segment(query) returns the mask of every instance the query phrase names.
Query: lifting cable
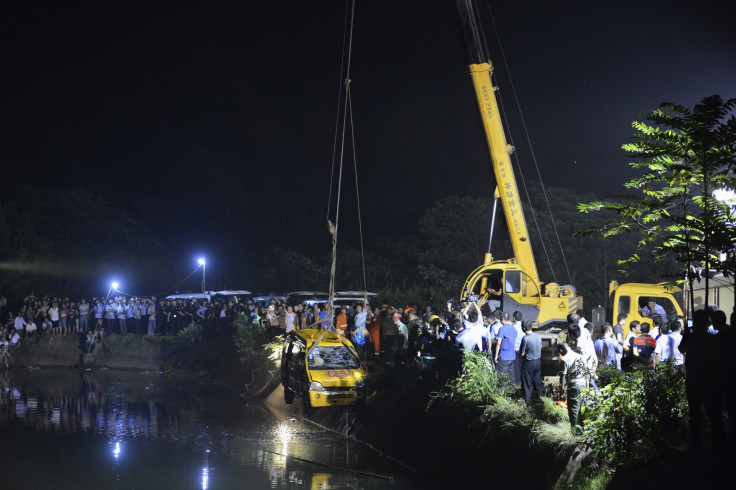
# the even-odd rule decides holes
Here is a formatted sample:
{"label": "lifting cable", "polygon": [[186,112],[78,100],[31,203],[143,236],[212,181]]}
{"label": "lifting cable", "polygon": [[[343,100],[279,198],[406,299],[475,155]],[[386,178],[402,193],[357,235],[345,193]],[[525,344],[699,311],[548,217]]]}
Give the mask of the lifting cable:
{"label": "lifting cable", "polygon": [[348,26],[347,19],[348,14],[347,3],[346,5],[343,35],[343,44],[341,58],[340,74],[338,87],[337,106],[335,124],[335,130],[333,142],[333,148],[330,181],[326,220],[330,220],[330,213],[332,193],[332,183],[334,179],[335,160],[336,156],[339,126],[339,120],[342,96],[342,91],[344,63],[345,58],[346,38]]}
{"label": "lifting cable", "polygon": [[[329,219],[329,209],[331,205],[331,191],[328,203],[328,225],[332,238],[332,259],[330,273],[329,298],[328,302],[329,314],[334,316],[335,279],[336,271],[337,241],[339,225],[339,217],[341,197],[341,188],[343,172],[346,135],[348,123],[350,124],[353,159],[354,164],[358,218],[363,273],[364,291],[367,291],[367,287],[363,241],[362,226],[358,185],[357,162],[351,92],[351,81],[350,74],[354,24],[355,0],[353,0],[350,14],[347,56],[345,75],[345,99],[342,120],[339,169],[338,174],[335,219],[334,225]],[[343,40],[343,59],[345,56],[345,34]],[[338,107],[336,120],[339,120],[340,107]],[[347,33],[347,12],[345,19]],[[332,175],[334,175],[334,156],[333,159],[333,168]],[[338,131],[336,127],[335,136]],[[332,178],[330,188],[332,187]],[[348,121],[348,113],[350,117]]]}
{"label": "lifting cable", "polygon": [[[536,157],[531,142],[529,134],[513,81],[493,15],[488,0],[486,0],[486,5],[489,12],[501,53],[502,59],[510,82],[510,86],[515,100],[534,165],[540,183],[550,219],[553,226],[554,232],[562,258],[565,269],[567,273],[569,282],[572,283],[571,275],[556,225],[549,200],[541,175]],[[521,169],[517,154],[514,155],[527,198],[543,249],[553,275],[553,280],[555,276],[544,242],[541,238],[541,231],[538,223],[536,217]],[[509,130],[509,137],[513,147],[513,140]],[[501,102],[501,108],[503,112],[503,105]]]}

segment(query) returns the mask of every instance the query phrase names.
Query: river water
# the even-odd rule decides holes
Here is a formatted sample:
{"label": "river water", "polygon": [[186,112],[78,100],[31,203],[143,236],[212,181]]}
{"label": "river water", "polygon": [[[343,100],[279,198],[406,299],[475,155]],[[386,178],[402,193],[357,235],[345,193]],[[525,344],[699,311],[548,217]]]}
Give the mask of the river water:
{"label": "river water", "polygon": [[0,371],[0,480],[3,488],[24,489],[268,489],[338,489],[410,489],[427,487],[416,474],[361,443],[296,417],[279,416],[260,404],[240,396],[227,386],[204,380],[149,373],[114,371],[81,372],[71,369],[11,370]]}

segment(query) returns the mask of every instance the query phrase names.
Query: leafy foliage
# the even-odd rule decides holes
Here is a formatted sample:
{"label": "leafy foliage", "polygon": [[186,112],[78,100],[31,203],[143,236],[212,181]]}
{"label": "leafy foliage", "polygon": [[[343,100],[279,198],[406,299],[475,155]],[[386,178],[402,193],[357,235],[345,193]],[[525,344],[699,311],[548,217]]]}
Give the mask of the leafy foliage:
{"label": "leafy foliage", "polygon": [[482,407],[498,401],[505,397],[512,395],[515,391],[507,376],[499,373],[493,367],[491,359],[488,355],[478,352],[466,352],[464,358],[461,375],[447,384],[446,389],[434,395],[432,401],[439,400],[478,407]]}
{"label": "leafy foliage", "polygon": [[691,110],[680,105],[665,102],[656,110],[644,115],[646,122],[634,122],[634,141],[623,146],[636,160],[629,165],[642,173],[624,185],[637,193],[620,196],[618,201],[597,201],[580,204],[580,211],[585,213],[606,209],[614,212],[616,216],[579,233],[607,237],[618,235],[633,234],[639,237],[637,247],[628,258],[619,261],[625,267],[640,261],[644,255],[655,258],[674,256],[693,280],[696,267],[708,270],[715,268],[728,273],[719,262],[717,254],[731,249],[736,238],[731,209],[712,195],[715,189],[735,188],[736,146],[736,99],[725,100],[716,95],[705,98]]}
{"label": "leafy foliage", "polygon": [[685,394],[684,373],[668,364],[658,366],[656,370],[642,369],[630,374],[623,373],[614,370],[608,373],[609,384],[602,389],[599,397],[592,396],[583,410],[586,419],[583,437],[584,443],[600,455],[617,463],[630,463],[640,458],[648,459],[668,444],[677,442],[685,434],[686,426],[687,404]]}
{"label": "leafy foliage", "polygon": [[238,358],[241,363],[245,363],[253,359],[253,357],[260,348],[260,341],[263,333],[260,326],[259,322],[255,321],[248,315],[240,315],[233,322],[234,334],[233,341],[235,345]]}

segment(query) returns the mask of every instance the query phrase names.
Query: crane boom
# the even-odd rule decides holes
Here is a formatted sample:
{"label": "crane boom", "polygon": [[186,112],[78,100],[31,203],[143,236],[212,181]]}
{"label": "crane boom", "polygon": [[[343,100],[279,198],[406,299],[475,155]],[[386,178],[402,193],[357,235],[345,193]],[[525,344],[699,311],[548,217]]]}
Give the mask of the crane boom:
{"label": "crane boom", "polygon": [[507,144],[495,94],[496,88],[492,84],[492,66],[490,62],[469,65],[470,71],[491,156],[496,181],[501,198],[516,262],[520,265],[534,282],[539,283],[539,279],[523,210],[514,174],[509,155],[513,152],[513,147]]}

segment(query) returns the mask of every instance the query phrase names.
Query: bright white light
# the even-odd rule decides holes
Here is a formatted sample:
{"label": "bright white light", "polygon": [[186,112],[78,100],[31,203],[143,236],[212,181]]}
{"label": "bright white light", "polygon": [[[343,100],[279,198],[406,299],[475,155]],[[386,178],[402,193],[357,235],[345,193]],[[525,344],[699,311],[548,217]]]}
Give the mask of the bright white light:
{"label": "bright white light", "polygon": [[293,437],[290,427],[286,424],[281,423],[276,430],[276,434],[280,442],[284,444],[288,444]]}
{"label": "bright white light", "polygon": [[202,470],[202,490],[207,490],[208,488],[209,473],[209,469],[205,466]]}
{"label": "bright white light", "polygon": [[717,189],[713,191],[713,197],[718,200],[726,204],[731,207],[736,206],[736,191],[726,188],[724,189]]}
{"label": "bright white light", "polygon": [[115,446],[113,452],[115,459],[118,459],[121,452],[120,443],[116,441]]}
{"label": "bright white light", "polygon": [[112,286],[113,289],[117,290],[119,286],[119,283],[117,282],[113,282],[111,286]]}
{"label": "bright white light", "polygon": [[198,261],[199,265],[204,266],[205,264],[206,263],[204,258],[200,258]]}

